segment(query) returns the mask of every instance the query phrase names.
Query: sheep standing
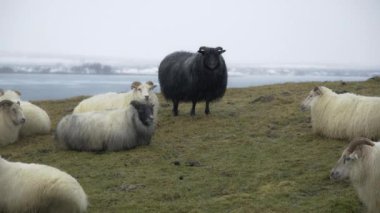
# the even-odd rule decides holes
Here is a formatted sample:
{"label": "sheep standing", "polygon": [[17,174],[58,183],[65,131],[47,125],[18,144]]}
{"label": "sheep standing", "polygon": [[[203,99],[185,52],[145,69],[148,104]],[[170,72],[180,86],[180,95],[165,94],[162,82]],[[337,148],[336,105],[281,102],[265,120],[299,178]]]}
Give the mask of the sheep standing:
{"label": "sheep standing", "polygon": [[70,149],[82,151],[103,151],[107,150],[111,151],[115,151],[134,148],[139,145],[148,145],[154,132],[153,117],[153,106],[149,103],[143,103],[136,101],[132,101],[127,109],[120,109],[96,112],[79,113],[65,116],[58,124],[56,132],[56,146],[63,149]]}
{"label": "sheep standing", "polygon": [[20,129],[25,122],[25,118],[21,108],[19,104],[11,101],[9,100],[4,100],[0,101],[0,146],[3,146],[8,144],[13,143],[18,139]]}
{"label": "sheep standing", "polygon": [[205,114],[210,114],[209,103],[212,101],[223,97],[226,90],[227,82],[227,71],[224,58],[220,55],[226,51],[220,47],[214,48],[204,47],[200,47],[198,53],[180,52],[175,52],[165,57],[159,65],[159,80],[162,92],[165,98],[173,101],[173,112],[174,116],[178,116],[178,106],[180,101],[188,102],[192,101],[192,108],[190,114],[195,116],[195,107],[197,102],[202,101],[206,101]]}
{"label": "sheep standing", "polygon": [[68,174],[55,168],[49,166],[37,164],[29,164],[17,162],[10,162],[0,157],[0,212],[20,213],[33,212],[69,213],[77,213],[86,212],[88,203],[86,195],[79,183],[74,178]]}
{"label": "sheep standing", "polygon": [[369,97],[352,94],[350,93],[338,94],[325,87],[321,86],[313,89],[308,96],[302,103],[302,109],[311,109],[311,119],[313,131],[315,133],[324,135],[331,138],[337,138],[342,139],[347,138],[351,139],[357,137],[365,137],[373,139],[378,139],[380,136],[380,97]]}
{"label": "sheep standing", "polygon": [[17,91],[10,90],[6,90],[2,92],[4,93],[0,93],[0,100],[4,99],[8,99],[16,102],[19,101],[22,109],[25,116],[26,120],[25,124],[22,127],[20,131],[20,135],[23,136],[28,136],[38,134],[47,134],[50,132],[51,126],[51,122],[49,117],[47,113],[41,108],[27,101],[21,101],[21,93]]}
{"label": "sheep standing", "polygon": [[112,109],[120,109],[129,107],[131,101],[135,100],[140,101],[144,100],[148,101],[153,104],[154,108],[154,118],[155,124],[157,121],[157,116],[159,108],[159,102],[157,96],[153,91],[156,86],[153,82],[149,81],[145,83],[137,82],[133,82],[131,86],[132,91],[125,93],[108,93],[96,95],[86,99],[82,100],[74,109],[73,113],[78,113],[96,111],[100,111]]}
{"label": "sheep standing", "polygon": [[376,143],[366,138],[355,138],[343,152],[335,167],[331,170],[330,177],[333,180],[341,180],[349,178],[358,194],[359,199],[367,206],[369,212],[379,212],[380,208],[380,143]]}

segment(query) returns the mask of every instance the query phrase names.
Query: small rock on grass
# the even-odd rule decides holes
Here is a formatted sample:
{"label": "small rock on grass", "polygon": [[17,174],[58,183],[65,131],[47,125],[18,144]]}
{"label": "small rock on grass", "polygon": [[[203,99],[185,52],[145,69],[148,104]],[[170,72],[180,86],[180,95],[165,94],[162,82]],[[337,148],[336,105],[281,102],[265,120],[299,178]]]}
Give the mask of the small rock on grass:
{"label": "small rock on grass", "polygon": [[118,188],[122,191],[131,191],[142,188],[145,188],[145,185],[141,184],[127,184],[125,183],[123,184]]}
{"label": "small rock on grass", "polygon": [[180,166],[180,161],[178,160],[176,160],[171,163],[175,164],[173,165]]}
{"label": "small rock on grass", "polygon": [[263,103],[267,103],[273,101],[274,99],[274,95],[267,95],[265,96],[261,96],[257,98],[250,102],[252,104],[259,102]]}
{"label": "small rock on grass", "polygon": [[186,162],[186,166],[196,167],[200,167],[201,165],[199,161],[194,160],[190,160]]}

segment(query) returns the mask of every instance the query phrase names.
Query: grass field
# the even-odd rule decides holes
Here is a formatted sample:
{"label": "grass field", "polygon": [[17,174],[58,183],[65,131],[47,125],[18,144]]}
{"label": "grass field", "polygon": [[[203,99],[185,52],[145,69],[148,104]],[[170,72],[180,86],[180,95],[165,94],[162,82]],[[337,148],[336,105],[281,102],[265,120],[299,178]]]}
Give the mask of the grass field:
{"label": "grass field", "polygon": [[[23,138],[13,144],[0,148],[0,155],[9,160],[47,164],[68,172],[78,180],[86,192],[90,203],[89,212],[321,212],[362,212],[366,210],[358,199],[351,185],[347,182],[331,182],[328,177],[330,170],[347,144],[347,140],[334,140],[311,134],[310,113],[300,111],[299,104],[314,86],[323,85],[335,90],[344,90],[358,94],[380,96],[380,88],[379,81],[369,80],[365,82],[321,82],[273,85],[239,89],[229,89],[223,99],[211,105],[211,116],[204,115],[204,103],[198,104],[196,117],[189,117],[190,104],[180,104],[180,115],[176,117],[171,116],[171,104],[160,97],[159,125],[152,140],[151,145],[120,152],[91,153],[56,150],[53,145],[53,135],[48,135]],[[56,101],[39,101],[34,103],[45,109],[51,117],[54,130],[59,120],[84,97],[76,97],[71,99]]]}

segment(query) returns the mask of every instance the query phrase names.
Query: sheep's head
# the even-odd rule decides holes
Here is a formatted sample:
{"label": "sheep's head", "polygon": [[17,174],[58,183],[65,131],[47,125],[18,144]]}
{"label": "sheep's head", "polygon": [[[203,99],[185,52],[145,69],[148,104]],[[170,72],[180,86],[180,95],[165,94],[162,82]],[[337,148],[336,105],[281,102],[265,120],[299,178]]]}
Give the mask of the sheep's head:
{"label": "sheep's head", "polygon": [[323,94],[320,87],[316,87],[312,90],[311,90],[309,94],[304,100],[301,104],[301,110],[304,111],[308,110],[311,107],[315,100]]}
{"label": "sheep's head", "polygon": [[221,54],[225,52],[227,50],[225,50],[221,47],[212,48],[203,46],[199,48],[198,53],[202,54],[202,55],[204,58],[203,62],[206,67],[211,70],[212,70],[216,69],[219,65],[220,64],[220,60]]}
{"label": "sheep's head", "polygon": [[352,168],[358,161],[364,157],[365,153],[364,151],[363,153],[363,146],[373,146],[375,145],[373,141],[372,141],[367,138],[356,138],[352,140],[348,146],[343,152],[340,158],[333,169],[331,171],[330,175],[330,179],[335,180],[340,180],[347,179],[349,176]]}
{"label": "sheep's head", "polygon": [[5,100],[5,99],[14,101],[15,102],[16,102],[21,100],[21,93],[19,91],[13,90],[5,90],[5,91],[1,89],[0,90],[0,100]]}
{"label": "sheep's head", "polygon": [[153,118],[154,120],[153,113],[153,104],[146,102],[145,103],[134,100],[130,103],[137,111],[139,119],[145,126],[149,126],[153,124]]}
{"label": "sheep's head", "polygon": [[150,92],[157,86],[151,81],[149,81],[143,84],[144,83],[138,82],[137,81],[132,83],[131,88],[135,94],[136,95],[140,98],[137,99],[145,100],[148,101],[149,100]]}
{"label": "sheep's head", "polygon": [[20,102],[15,102],[8,100],[2,100],[0,103],[0,110],[3,110],[9,117],[15,126],[19,125],[24,124],[26,120],[24,116],[23,112],[20,106]]}

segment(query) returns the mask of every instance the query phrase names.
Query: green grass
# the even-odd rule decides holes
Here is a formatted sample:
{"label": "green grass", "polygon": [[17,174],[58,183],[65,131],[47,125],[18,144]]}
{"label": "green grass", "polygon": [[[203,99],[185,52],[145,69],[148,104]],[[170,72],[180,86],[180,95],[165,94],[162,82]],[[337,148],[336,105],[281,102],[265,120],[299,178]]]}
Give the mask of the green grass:
{"label": "green grass", "polygon": [[[65,171],[77,178],[88,195],[90,204],[89,212],[253,212],[361,212],[365,210],[349,182],[334,183],[328,177],[330,170],[347,144],[346,140],[334,140],[311,134],[310,113],[299,111],[299,104],[314,86],[323,85],[336,90],[344,90],[365,95],[380,95],[379,81],[370,80],[365,82],[352,82],[345,84],[339,82],[284,84],[238,89],[229,89],[223,99],[211,105],[211,116],[204,115],[204,103],[198,104],[196,117],[189,117],[190,104],[180,104],[180,115],[176,117],[171,116],[171,104],[160,98],[159,126],[156,130],[151,145],[120,152],[107,152],[102,154],[55,150],[52,135],[48,135],[23,138],[13,144],[0,148],[0,155],[9,160],[47,164]],[[34,103],[45,109],[51,117],[54,130],[59,120],[84,97],[77,97],[71,99],[56,101],[39,101]]]}

